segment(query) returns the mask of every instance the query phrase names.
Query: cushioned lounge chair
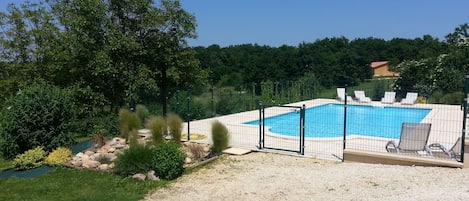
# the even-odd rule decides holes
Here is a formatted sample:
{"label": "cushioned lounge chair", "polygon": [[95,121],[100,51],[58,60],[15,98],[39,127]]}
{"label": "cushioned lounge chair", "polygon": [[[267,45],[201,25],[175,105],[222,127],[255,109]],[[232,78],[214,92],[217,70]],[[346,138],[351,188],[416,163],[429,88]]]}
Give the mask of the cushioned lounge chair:
{"label": "cushioned lounge chair", "polygon": [[[337,96],[340,101],[345,101],[345,88],[337,88]],[[353,100],[351,96],[347,96],[347,101],[351,101]]]}
{"label": "cushioned lounge chair", "polygon": [[397,93],[393,92],[385,92],[384,96],[381,100],[382,103],[391,104],[395,102],[395,94]]}
{"label": "cushioned lounge chair", "polygon": [[358,101],[361,102],[371,102],[371,100],[368,96],[367,98],[364,91],[354,91],[355,96]]}
{"label": "cushioned lounge chair", "polygon": [[409,92],[407,93],[405,98],[401,100],[401,104],[415,104],[417,100],[418,94],[419,93]]}
{"label": "cushioned lounge chair", "polygon": [[439,143],[433,143],[429,145],[430,150],[432,151],[431,154],[434,155],[437,153],[435,150],[441,150],[443,154],[449,157],[454,160],[459,161],[461,160],[461,153],[462,143],[462,139],[460,136],[452,146],[445,146]]}
{"label": "cushioned lounge chair", "polygon": [[398,143],[392,140],[387,143],[385,147],[388,152],[395,152],[399,154],[402,153],[418,153],[419,151],[423,151],[427,152],[427,154],[431,155],[431,151],[427,143],[429,137],[431,125],[430,123],[413,123],[404,122],[402,125],[400,139]]}

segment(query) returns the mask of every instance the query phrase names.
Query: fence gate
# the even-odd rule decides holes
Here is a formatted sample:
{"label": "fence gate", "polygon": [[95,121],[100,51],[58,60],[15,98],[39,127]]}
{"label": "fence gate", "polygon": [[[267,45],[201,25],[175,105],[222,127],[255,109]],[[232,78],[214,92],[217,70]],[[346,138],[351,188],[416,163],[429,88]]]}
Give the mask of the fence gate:
{"label": "fence gate", "polygon": [[305,106],[294,106],[272,105],[265,105],[259,104],[259,140],[258,149],[272,149],[276,150],[296,152],[299,154],[304,155],[305,133]]}

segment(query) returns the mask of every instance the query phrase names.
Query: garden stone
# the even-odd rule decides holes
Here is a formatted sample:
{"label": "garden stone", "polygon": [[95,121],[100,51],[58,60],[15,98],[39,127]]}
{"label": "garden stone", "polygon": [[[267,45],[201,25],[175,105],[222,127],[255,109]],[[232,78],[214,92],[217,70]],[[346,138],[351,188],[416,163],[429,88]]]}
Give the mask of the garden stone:
{"label": "garden stone", "polygon": [[87,152],[86,150],[84,154],[89,156],[93,156],[91,155],[95,154],[95,152],[88,150]]}
{"label": "garden stone", "polygon": [[147,177],[143,174],[140,173],[133,175],[132,178],[139,181],[144,181],[146,178]]}
{"label": "garden stone", "polygon": [[83,152],[80,152],[76,154],[76,156],[82,158],[84,156]]}
{"label": "garden stone", "polygon": [[209,152],[210,151],[210,147],[208,146],[204,146],[203,149],[204,152]]}
{"label": "garden stone", "polygon": [[160,180],[159,177],[155,176],[155,171],[152,170],[147,173],[147,178],[150,180],[154,181],[158,181]]}
{"label": "garden stone", "polygon": [[110,169],[108,164],[102,164],[98,166],[98,170],[106,171]]}
{"label": "garden stone", "polygon": [[94,169],[98,167],[98,166],[102,164],[98,161],[91,160],[89,159],[85,159],[87,160],[83,160],[83,167],[86,168]]}
{"label": "garden stone", "polygon": [[100,153],[96,153],[91,156],[89,157],[94,160],[95,160],[101,157],[103,155]]}
{"label": "garden stone", "polygon": [[82,167],[82,163],[83,165],[82,161],[76,160],[72,160],[71,163],[74,167]]}
{"label": "garden stone", "polygon": [[185,159],[185,163],[188,164],[192,162],[191,158],[187,157]]}
{"label": "garden stone", "polygon": [[117,160],[117,158],[116,154],[112,153],[107,153],[103,156],[108,158],[111,160],[109,161],[114,161],[116,158]]}
{"label": "garden stone", "polygon": [[114,153],[116,150],[116,148],[114,147],[110,147],[107,152],[110,153]]}

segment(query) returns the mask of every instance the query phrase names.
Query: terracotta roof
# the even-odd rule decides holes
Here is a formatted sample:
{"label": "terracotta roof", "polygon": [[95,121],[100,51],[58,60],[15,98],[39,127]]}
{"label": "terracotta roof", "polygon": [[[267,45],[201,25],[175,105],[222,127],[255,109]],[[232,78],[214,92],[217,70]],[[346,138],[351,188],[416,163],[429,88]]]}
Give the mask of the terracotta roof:
{"label": "terracotta roof", "polygon": [[371,65],[372,68],[376,68],[387,64],[389,62],[387,61],[379,61],[375,62],[372,62]]}

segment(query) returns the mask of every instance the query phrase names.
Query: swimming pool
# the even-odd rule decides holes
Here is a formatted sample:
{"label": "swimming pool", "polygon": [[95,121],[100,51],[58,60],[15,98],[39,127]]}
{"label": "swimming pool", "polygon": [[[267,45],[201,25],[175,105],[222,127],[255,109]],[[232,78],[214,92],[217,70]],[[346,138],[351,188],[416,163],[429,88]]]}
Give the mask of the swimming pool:
{"label": "swimming pool", "polygon": [[[359,135],[390,138],[400,138],[401,126],[403,122],[421,122],[429,113],[432,109],[420,108],[409,108],[385,106],[383,107],[378,107],[366,105],[347,105],[347,135]],[[344,106],[341,104],[326,104],[306,109],[305,114],[305,137],[321,138],[330,137],[342,137],[344,125]],[[267,118],[265,120],[265,126],[270,127],[270,131],[277,134],[289,136],[299,136],[299,114],[293,111],[292,112]],[[244,124],[259,125],[259,120],[247,122]],[[298,123],[293,123],[294,119],[298,119]]]}

